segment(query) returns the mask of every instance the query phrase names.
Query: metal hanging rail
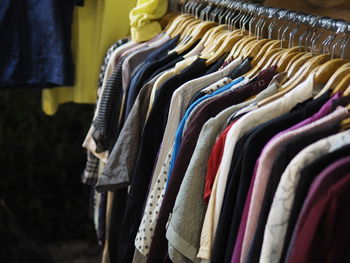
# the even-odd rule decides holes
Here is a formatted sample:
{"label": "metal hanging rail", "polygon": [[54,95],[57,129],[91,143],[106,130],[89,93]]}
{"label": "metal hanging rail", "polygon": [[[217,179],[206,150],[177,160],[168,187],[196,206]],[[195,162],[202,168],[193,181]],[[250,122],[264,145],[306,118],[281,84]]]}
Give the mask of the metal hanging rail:
{"label": "metal hanging rail", "polygon": [[248,12],[252,13],[253,12],[266,17],[271,18],[275,18],[290,21],[297,23],[308,25],[312,27],[322,28],[339,33],[350,33],[350,21],[346,21],[341,19],[334,19],[327,17],[318,16],[289,10],[270,7],[255,3],[239,0],[193,0],[190,2],[195,2],[201,5],[206,5],[214,7],[218,7],[234,11]]}

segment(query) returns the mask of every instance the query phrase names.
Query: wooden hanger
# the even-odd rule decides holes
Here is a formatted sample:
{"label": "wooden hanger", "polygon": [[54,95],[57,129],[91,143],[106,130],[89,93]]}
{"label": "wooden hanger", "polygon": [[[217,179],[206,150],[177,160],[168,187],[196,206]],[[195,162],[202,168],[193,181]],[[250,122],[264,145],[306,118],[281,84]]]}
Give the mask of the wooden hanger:
{"label": "wooden hanger", "polygon": [[174,33],[181,24],[187,19],[188,19],[192,17],[187,14],[184,14],[177,16],[173,21],[166,31],[167,34],[172,38],[173,38],[177,35],[174,36]]}
{"label": "wooden hanger", "polygon": [[317,98],[322,95],[326,91],[331,89],[334,90],[334,93],[340,92],[340,90],[335,90],[336,87],[340,88],[339,84],[346,76],[350,74],[350,63],[347,63],[339,67],[329,79],[324,87],[315,97],[316,98]]}
{"label": "wooden hanger", "polygon": [[[343,94],[343,96],[349,96],[350,94],[350,84],[346,89]],[[348,106],[350,107],[350,103]]]}
{"label": "wooden hanger", "polygon": [[339,92],[346,96],[345,93],[346,90],[350,84],[350,74],[347,74],[334,88],[332,94],[333,95],[337,93],[338,92]]}
{"label": "wooden hanger", "polygon": [[178,15],[174,13],[169,13],[164,16],[163,17],[160,22],[160,23],[162,27],[164,32],[168,31],[167,30]]}
{"label": "wooden hanger", "polygon": [[[266,45],[269,41],[272,41],[269,39],[259,39],[261,40],[256,40],[249,43],[248,44],[242,51],[243,55],[245,58],[250,56],[251,57],[255,57],[260,51],[262,47]],[[255,52],[257,49],[258,47],[258,51],[257,53]]]}
{"label": "wooden hanger", "polygon": [[[216,32],[216,27],[212,27],[214,28],[211,28],[207,31],[203,37],[199,42],[196,47],[195,47],[185,55],[184,54],[184,58],[187,58],[193,56],[194,53],[192,51],[197,49],[197,47],[201,47],[202,49],[202,45],[203,46],[205,50],[205,38],[209,38],[207,37],[211,35],[214,35],[212,34]],[[175,52],[177,47],[176,47],[171,51]],[[202,51],[203,53],[203,50]]]}
{"label": "wooden hanger", "polygon": [[305,80],[310,73],[314,72],[317,67],[329,60],[330,56],[329,54],[324,54],[316,56],[315,56],[311,58],[307,61],[305,63],[295,74],[291,79],[282,86],[283,89],[284,87],[286,91],[283,95],[292,89],[296,86],[302,81]]}
{"label": "wooden hanger", "polygon": [[273,50],[271,49],[279,48],[280,46],[280,41],[278,40],[271,40],[264,45],[263,46],[257,55],[252,59],[251,63],[253,66],[257,65],[257,64],[264,56],[268,50]]}
{"label": "wooden hanger", "polygon": [[229,59],[233,57],[234,52],[239,48],[242,42],[245,42],[247,37],[245,36],[239,40],[233,45],[229,54],[227,58]]}
{"label": "wooden hanger", "polygon": [[282,57],[280,58],[282,59],[277,62],[278,72],[284,72],[286,70],[287,66],[294,58],[297,58],[303,55],[299,52],[289,52],[291,53],[287,53]]}
{"label": "wooden hanger", "polygon": [[203,37],[207,31],[209,29],[215,26],[217,24],[214,22],[210,22],[206,21],[204,22],[199,23],[201,24],[196,25],[196,27],[193,31],[191,35],[191,39],[183,46],[178,48],[176,51],[180,54],[184,52],[189,48],[195,44],[195,42]]}
{"label": "wooden hanger", "polygon": [[216,33],[227,29],[227,26],[225,25],[220,25],[216,26],[210,29],[212,33],[207,36],[208,37],[203,37],[203,38],[204,43],[203,41],[205,47],[211,42],[214,37],[214,36]]}
{"label": "wooden hanger", "polygon": [[[212,39],[203,50],[201,53],[203,57],[206,57],[207,59],[211,56],[210,54],[213,54],[214,51],[218,49],[229,35],[229,32],[225,30],[216,33],[216,35],[214,35]],[[205,54],[209,54],[209,55],[203,55]]]}
{"label": "wooden hanger", "polygon": [[337,59],[333,59],[328,61],[322,65],[320,67],[315,73],[315,83],[318,84],[325,84],[336,71],[339,67],[347,63],[346,62],[346,61],[342,59],[338,58]]}
{"label": "wooden hanger", "polygon": [[[299,48],[297,47],[293,47],[285,49],[284,50],[284,51],[280,53],[272,63],[272,65],[277,65],[284,61],[286,59],[290,57],[288,56],[292,53],[297,53],[299,52]],[[286,63],[287,65],[287,62]]]}
{"label": "wooden hanger", "polygon": [[291,59],[288,63],[284,71],[288,71],[288,70],[295,62],[296,61],[306,53],[304,52],[298,52],[298,54],[292,58]]}
{"label": "wooden hanger", "polygon": [[243,37],[242,35],[232,35],[228,37],[227,37],[218,50],[206,61],[206,65],[210,65],[219,59],[220,57],[226,53],[230,52],[230,51],[235,43]]}
{"label": "wooden hanger", "polygon": [[254,36],[250,37],[246,37],[245,36],[244,41],[243,40],[232,55],[235,58],[239,57],[242,53],[243,48],[250,42],[254,41],[257,38]]}
{"label": "wooden hanger", "polygon": [[264,66],[266,65],[273,55],[281,51],[281,48],[275,48],[267,51],[262,58],[258,62],[250,71],[245,74],[246,77],[251,78],[259,73]]}
{"label": "wooden hanger", "polygon": [[189,17],[189,18],[182,20],[172,34],[172,36],[173,38],[179,35],[181,36],[187,30],[188,30],[190,23],[199,21],[193,17]]}
{"label": "wooden hanger", "polygon": [[[348,118],[343,119],[340,125],[341,129],[340,127],[340,131],[342,131],[350,129],[350,117],[346,117]],[[350,105],[349,103],[346,107],[346,108],[348,111],[349,114],[350,110]],[[350,86],[348,86],[347,90],[350,90]],[[344,92],[343,97],[345,94]],[[346,96],[348,96],[347,94]]]}
{"label": "wooden hanger", "polygon": [[269,103],[280,97],[284,95],[293,89],[300,83],[305,80],[308,76],[315,68],[324,63],[330,58],[330,55],[326,54],[322,54],[311,58],[302,66],[292,78],[282,85],[282,89],[277,93],[265,99],[258,103],[259,107]]}
{"label": "wooden hanger", "polygon": [[289,79],[296,74],[296,73],[306,62],[312,58],[312,54],[310,53],[306,53],[298,59],[293,63],[291,64],[289,68],[287,66],[287,75],[288,79]]}
{"label": "wooden hanger", "polygon": [[[350,129],[350,118],[347,118],[343,120],[342,121],[340,125],[340,131],[344,131]],[[345,107],[349,110],[350,110],[350,106]]]}
{"label": "wooden hanger", "polygon": [[189,20],[189,22],[185,21],[187,22],[183,23],[184,24],[183,28],[179,31],[180,35],[180,40],[183,40],[186,36],[190,35],[192,31],[195,27],[195,25],[199,24],[200,22],[200,20],[196,19],[192,20]]}

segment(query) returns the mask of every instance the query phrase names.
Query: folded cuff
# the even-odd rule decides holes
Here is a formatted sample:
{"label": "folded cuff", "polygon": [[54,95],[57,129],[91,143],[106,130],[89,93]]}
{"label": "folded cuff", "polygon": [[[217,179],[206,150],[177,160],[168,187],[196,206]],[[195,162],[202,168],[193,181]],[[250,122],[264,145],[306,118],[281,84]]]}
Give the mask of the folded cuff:
{"label": "folded cuff", "polygon": [[138,42],[147,41],[151,39],[162,31],[160,24],[156,21],[154,21],[137,28],[133,27],[131,29],[131,37],[133,41]]}

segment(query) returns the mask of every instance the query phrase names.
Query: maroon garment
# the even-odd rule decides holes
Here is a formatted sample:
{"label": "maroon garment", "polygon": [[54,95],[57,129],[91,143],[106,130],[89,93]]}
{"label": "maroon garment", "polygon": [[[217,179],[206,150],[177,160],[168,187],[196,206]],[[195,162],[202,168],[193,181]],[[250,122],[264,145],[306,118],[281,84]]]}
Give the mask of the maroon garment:
{"label": "maroon garment", "polygon": [[294,234],[293,241],[291,242],[290,253],[286,262],[291,263],[298,263],[303,262],[314,263],[325,262],[329,263],[340,262],[344,262],[344,258],[346,254],[347,247],[350,241],[350,230],[349,226],[350,218],[350,211],[349,207],[350,197],[350,156],[341,159],[328,166],[315,180],[310,189],[297,223]]}
{"label": "maroon garment", "polygon": [[257,94],[268,86],[273,77],[277,74],[276,69],[276,65],[259,73],[258,77],[244,86],[221,94],[209,99],[210,103],[206,104],[196,112],[192,119],[189,123],[184,133],[178,156],[175,163],[167,188],[168,190],[165,195],[159,214],[147,261],[147,263],[158,263],[166,260],[168,247],[167,241],[165,236],[166,232],[166,225],[169,215],[173,208],[180,187],[184,176],[195,148],[198,137],[202,127],[208,119],[215,116],[223,110],[228,107],[244,101]]}

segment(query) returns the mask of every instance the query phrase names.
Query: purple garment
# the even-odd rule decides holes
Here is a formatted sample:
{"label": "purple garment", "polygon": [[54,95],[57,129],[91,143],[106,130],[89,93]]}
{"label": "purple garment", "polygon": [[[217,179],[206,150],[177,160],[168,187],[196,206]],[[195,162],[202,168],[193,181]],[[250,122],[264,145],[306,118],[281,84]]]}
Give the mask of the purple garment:
{"label": "purple garment", "polygon": [[[346,248],[349,231],[348,230],[348,221],[350,217],[349,210],[346,209],[348,201],[340,198],[346,196],[346,192],[342,193],[340,188],[336,191],[332,191],[337,185],[341,186],[349,180],[350,172],[350,156],[339,159],[330,165],[320,173],[313,182],[311,186],[299,216],[297,224],[294,230],[293,237],[290,245],[286,262],[292,263],[297,262],[305,262],[306,257],[308,262],[320,262],[321,258],[323,262],[341,262],[341,258]],[[335,198],[330,198],[335,194],[340,194]],[[325,250],[320,248],[328,248]]]}
{"label": "purple garment", "polygon": [[[259,158],[256,162],[252,179],[250,185],[249,190],[245,204],[243,213],[240,225],[233,252],[231,260],[231,263],[239,263],[241,255],[243,242],[247,223],[249,211],[250,203],[252,196],[253,188],[257,170],[259,163]],[[274,140],[280,136],[290,131],[295,130],[320,119],[329,114],[332,108],[333,102],[340,98],[340,93],[336,93],[333,97],[328,100],[321,108],[319,111],[312,116],[302,121],[287,129],[280,132],[272,138],[268,142],[265,147],[271,143]]]}
{"label": "purple garment", "polygon": [[245,203],[243,212],[240,224],[239,229],[235,243],[233,252],[231,260],[231,263],[239,263],[241,255],[244,237],[249,213],[250,203],[252,196],[254,183],[256,175],[257,170],[257,166],[255,166],[253,175],[249,188],[247,196]]}

